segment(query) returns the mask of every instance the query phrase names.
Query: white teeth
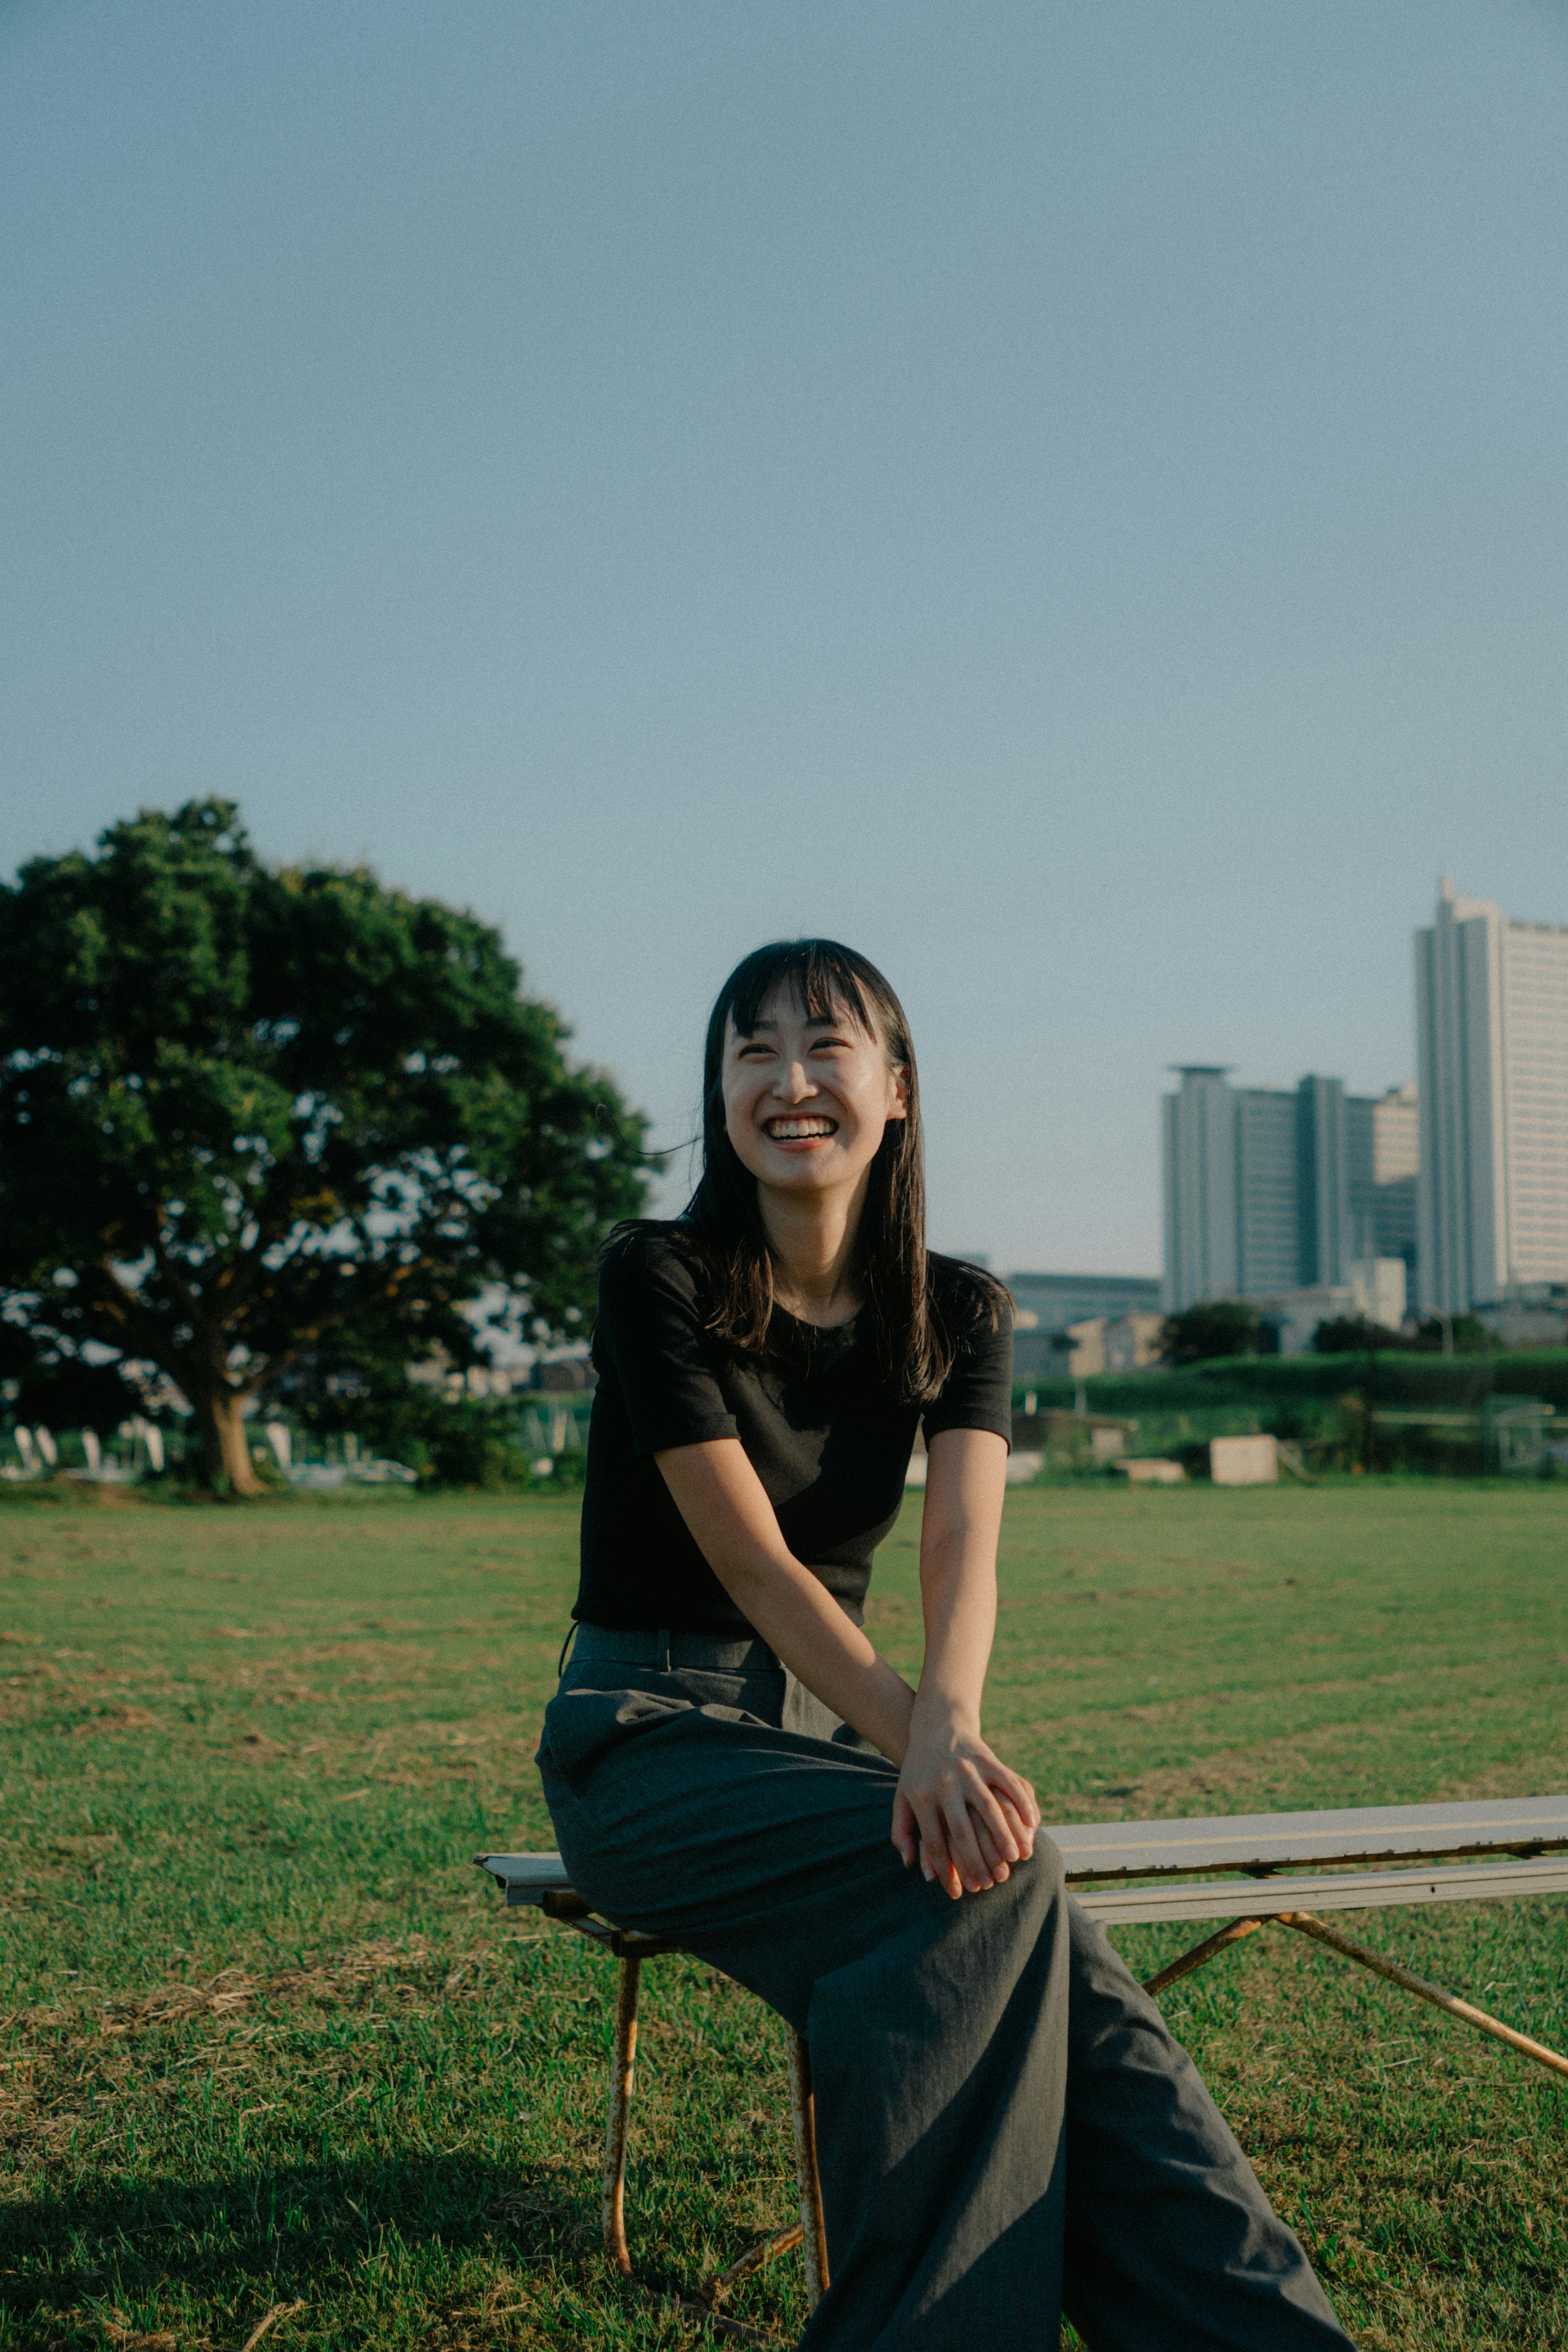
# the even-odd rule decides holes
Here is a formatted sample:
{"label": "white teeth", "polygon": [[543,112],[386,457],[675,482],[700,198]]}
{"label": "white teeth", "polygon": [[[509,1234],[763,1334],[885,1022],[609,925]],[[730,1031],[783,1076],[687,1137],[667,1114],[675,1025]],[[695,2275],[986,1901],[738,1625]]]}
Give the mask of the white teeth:
{"label": "white teeth", "polygon": [[813,1137],[829,1135],[836,1131],[835,1123],[826,1118],[776,1119],[768,1122],[767,1130],[774,1139],[802,1139]]}

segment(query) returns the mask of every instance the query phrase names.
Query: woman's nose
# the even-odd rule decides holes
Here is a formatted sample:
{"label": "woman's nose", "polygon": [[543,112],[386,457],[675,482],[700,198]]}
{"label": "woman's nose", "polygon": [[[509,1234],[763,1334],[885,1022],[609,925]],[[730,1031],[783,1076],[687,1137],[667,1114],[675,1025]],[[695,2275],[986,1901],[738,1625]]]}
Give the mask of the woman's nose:
{"label": "woman's nose", "polygon": [[804,1065],[795,1061],[781,1076],[779,1089],[788,1100],[798,1102],[807,1097],[814,1089]]}

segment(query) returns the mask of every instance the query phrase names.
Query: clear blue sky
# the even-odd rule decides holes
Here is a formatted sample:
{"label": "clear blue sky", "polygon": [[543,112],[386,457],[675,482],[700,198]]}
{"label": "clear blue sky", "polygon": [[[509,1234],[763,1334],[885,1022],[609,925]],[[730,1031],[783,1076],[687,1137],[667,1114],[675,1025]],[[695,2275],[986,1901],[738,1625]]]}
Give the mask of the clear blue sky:
{"label": "clear blue sky", "polygon": [[237,798],[268,855],[350,857],[489,916],[669,1143],[689,1131],[702,1016],[732,959],[781,930],[838,933],[883,963],[914,1016],[929,1109],[936,1239],[1015,1266],[1158,1268],[1156,1097],[1168,1061],[1215,1058],[1271,1083],[1315,1067],[1375,1089],[1412,1074],[1410,942],[1442,872],[1518,914],[1567,921],[1568,15],[1560,5],[918,0],[609,5],[12,0],[0,17],[1,864],[86,841],[115,815],[211,790]]}

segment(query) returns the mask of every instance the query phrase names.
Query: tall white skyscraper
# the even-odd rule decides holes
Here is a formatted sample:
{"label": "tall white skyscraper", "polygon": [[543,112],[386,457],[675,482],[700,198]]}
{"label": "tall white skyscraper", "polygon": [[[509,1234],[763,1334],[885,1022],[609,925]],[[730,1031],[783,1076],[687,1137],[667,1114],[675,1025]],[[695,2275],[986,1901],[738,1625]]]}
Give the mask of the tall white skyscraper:
{"label": "tall white skyscraper", "polygon": [[1511,920],[1490,902],[1459,898],[1445,877],[1433,927],[1416,932],[1420,1144],[1418,1264],[1421,1305],[1428,1310],[1458,1311],[1500,1300],[1523,1286],[1568,1282],[1568,927]]}

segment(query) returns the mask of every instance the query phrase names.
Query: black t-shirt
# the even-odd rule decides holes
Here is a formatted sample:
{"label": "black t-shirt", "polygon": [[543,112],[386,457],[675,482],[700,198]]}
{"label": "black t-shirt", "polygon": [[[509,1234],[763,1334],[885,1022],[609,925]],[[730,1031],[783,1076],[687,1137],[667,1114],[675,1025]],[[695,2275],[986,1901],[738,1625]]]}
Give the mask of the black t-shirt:
{"label": "black t-shirt", "polygon": [[957,1348],[940,1395],[923,1409],[898,1399],[861,1327],[865,1318],[825,1330],[775,1309],[763,1359],[744,1355],[706,1329],[706,1286],[701,1261],[674,1227],[641,1227],[613,1243],[601,1269],[592,1358],[600,1376],[591,1412],[581,1533],[581,1575],[574,1618],[611,1628],[745,1633],[749,1628],[692,1538],[652,1456],[658,1451],[716,1439],[738,1438],[773,1505],[790,1553],[813,1570],[857,1623],[862,1620],[873,1549],[897,1518],[917,1423],[927,1435],[957,1426],[992,1431],[1010,1441],[1012,1322],[1004,1299],[993,1317],[974,1276],[953,1260],[929,1258],[934,1304]]}

